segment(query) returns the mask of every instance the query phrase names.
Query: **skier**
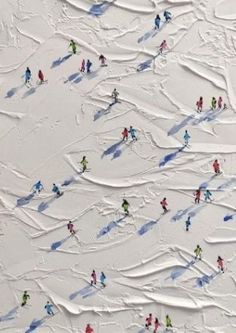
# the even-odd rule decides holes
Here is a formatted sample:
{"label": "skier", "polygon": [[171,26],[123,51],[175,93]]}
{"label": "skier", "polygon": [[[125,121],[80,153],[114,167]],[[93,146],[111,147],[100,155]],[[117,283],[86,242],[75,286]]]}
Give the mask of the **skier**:
{"label": "skier", "polygon": [[164,39],[159,48],[159,51],[162,55],[163,50],[167,49],[168,46],[167,45],[166,39],[165,41]]}
{"label": "skier", "polygon": [[85,172],[87,170],[87,166],[88,162],[86,159],[86,156],[83,156],[82,161],[79,163],[81,163],[83,167],[82,172]]}
{"label": "skier", "polygon": [[29,83],[29,82],[31,78],[31,72],[28,66],[25,72],[25,84]]}
{"label": "skier", "polygon": [[40,84],[45,83],[43,82],[47,82],[44,80],[44,75],[42,71],[40,70],[39,69],[38,75],[39,81],[40,79]]}
{"label": "skier", "polygon": [[51,305],[49,301],[47,301],[47,303],[44,308],[46,309],[48,315],[54,315],[54,313],[52,309],[53,305],[52,303]]}
{"label": "skier", "polygon": [[129,132],[131,135],[133,141],[136,140],[137,142],[137,138],[135,132],[136,132],[136,128],[135,130],[131,125],[129,131]]}
{"label": "skier", "polygon": [[83,72],[85,72],[85,59],[83,59],[81,65],[80,71]]}
{"label": "skier", "polygon": [[122,133],[123,138],[122,141],[126,140],[127,142],[128,138],[128,133],[129,133],[127,128],[124,128],[123,132]]}
{"label": "skier", "polygon": [[220,174],[221,173],[220,169],[220,165],[217,159],[216,159],[213,164],[213,166],[215,174]]}
{"label": "skier", "polygon": [[104,66],[108,66],[106,64],[106,60],[105,56],[101,54],[99,57],[99,61],[101,61],[101,66],[103,67]]}
{"label": "skier", "polygon": [[56,193],[58,197],[61,196],[62,192],[60,191],[58,186],[54,183],[53,184],[52,192]]}
{"label": "skier", "polygon": [[104,273],[102,272],[101,271],[100,279],[101,283],[104,288],[106,287],[105,281],[106,277]]}
{"label": "skier", "polygon": [[221,109],[222,107],[223,100],[222,97],[219,97],[218,100],[218,108]]}
{"label": "skier", "polygon": [[38,193],[39,194],[44,187],[43,186],[40,180],[38,182],[34,184],[32,190],[33,188],[33,193]]}
{"label": "skier", "polygon": [[167,329],[168,327],[172,327],[172,323],[170,318],[168,314],[166,316],[166,325]]}
{"label": "skier", "polygon": [[129,209],[128,211],[129,205],[129,204],[127,200],[125,199],[123,199],[122,208],[124,209],[124,213],[127,215],[129,215]]}
{"label": "skier", "polygon": [[195,193],[194,192],[195,198],[195,204],[198,203],[199,204],[200,203],[201,191],[200,189],[197,189]]}
{"label": "skier", "polygon": [[30,295],[26,292],[28,291],[24,291],[22,298],[22,302],[21,306],[27,305],[26,304],[28,299],[30,299]]}
{"label": "skier", "polygon": [[91,276],[91,287],[94,283],[96,286],[97,279],[95,270],[93,270]]}
{"label": "skier", "polygon": [[153,333],[157,333],[158,328],[161,326],[158,320],[158,318],[155,318],[154,325],[154,329]]}
{"label": "skier", "polygon": [[91,73],[91,69],[90,71],[92,64],[92,63],[88,58],[86,65],[86,67],[87,73]]}
{"label": "skier", "polygon": [[171,19],[172,14],[168,11],[166,10],[165,10],[163,15],[164,15],[166,22],[169,22]]}
{"label": "skier", "polygon": [[211,110],[215,110],[216,108],[216,106],[217,102],[215,97],[212,97],[211,106]]}
{"label": "skier", "polygon": [[67,227],[70,233],[73,235],[75,234],[74,226],[72,222],[70,220],[69,223],[68,222]]}
{"label": "skier", "polygon": [[69,46],[70,48],[71,46],[73,54],[76,54],[76,44],[73,39],[72,41],[71,39]]}
{"label": "skier", "polygon": [[146,322],[145,326],[148,330],[150,328],[148,327],[152,325],[152,314],[148,314],[150,315],[146,318]]}
{"label": "skier", "polygon": [[208,190],[206,190],[205,194],[204,192],[205,201],[206,203],[208,199],[211,203],[212,199],[211,200],[212,193]]}
{"label": "skier", "polygon": [[198,259],[198,257],[200,261],[202,257],[202,250],[200,246],[198,244],[196,248],[194,251],[195,255],[195,259]]}
{"label": "skier", "polygon": [[162,201],[160,203],[163,209],[163,213],[165,214],[168,210],[167,209],[168,204],[166,198],[164,197]]}
{"label": "skier", "polygon": [[115,87],[114,89],[111,96],[113,97],[111,98],[115,98],[114,99],[115,104],[118,100],[119,93],[116,89]]}
{"label": "skier", "polygon": [[224,261],[219,255],[217,261],[218,267],[221,271],[222,272],[224,273]]}
{"label": "skier", "polygon": [[202,112],[203,104],[203,97],[200,97],[198,101],[196,102],[197,110],[198,112]]}
{"label": "skier", "polygon": [[91,328],[90,324],[87,324],[85,331],[85,333],[92,333],[95,331]]}
{"label": "skier", "polygon": [[186,227],[186,231],[189,231],[189,227],[191,224],[191,219],[190,214],[185,222]]}
{"label": "skier", "polygon": [[188,146],[189,142],[190,137],[191,139],[190,135],[189,135],[187,130],[185,130],[185,133],[183,137],[185,142],[185,144],[183,145]]}
{"label": "skier", "polygon": [[161,19],[159,15],[157,13],[155,20],[155,29],[158,29],[159,31]]}

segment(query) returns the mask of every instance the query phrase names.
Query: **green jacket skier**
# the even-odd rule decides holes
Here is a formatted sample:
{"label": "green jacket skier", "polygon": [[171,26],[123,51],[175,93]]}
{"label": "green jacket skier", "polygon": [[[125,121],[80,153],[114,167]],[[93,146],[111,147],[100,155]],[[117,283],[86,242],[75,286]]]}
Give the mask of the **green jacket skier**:
{"label": "green jacket skier", "polygon": [[30,295],[26,292],[28,291],[24,291],[22,298],[22,302],[21,306],[27,305],[26,304],[29,297],[30,300]]}

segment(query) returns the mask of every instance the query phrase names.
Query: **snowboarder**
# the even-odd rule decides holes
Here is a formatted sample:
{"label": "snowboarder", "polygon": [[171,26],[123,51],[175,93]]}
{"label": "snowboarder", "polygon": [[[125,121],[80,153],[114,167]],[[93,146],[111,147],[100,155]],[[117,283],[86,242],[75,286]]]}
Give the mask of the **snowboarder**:
{"label": "snowboarder", "polygon": [[198,244],[196,248],[194,251],[195,255],[195,259],[198,259],[198,257],[200,261],[202,257],[202,250],[200,246]]}
{"label": "snowboarder", "polygon": [[87,324],[85,331],[85,333],[92,333],[95,331],[91,328],[90,324]]}
{"label": "snowboarder", "polygon": [[157,333],[158,328],[161,326],[159,322],[158,318],[155,318],[154,325],[154,329],[153,333]]}
{"label": "snowboarder", "polygon": [[145,326],[148,330],[150,328],[148,327],[152,325],[152,316],[151,312],[147,318],[146,317],[146,322]]}
{"label": "snowboarder", "polygon": [[172,327],[172,323],[170,318],[168,314],[166,316],[166,326],[167,328]]}
{"label": "snowboarder", "polygon": [[198,112],[202,112],[203,104],[203,97],[200,97],[198,101],[196,102],[197,110]]}
{"label": "snowboarder", "polygon": [[99,61],[101,61],[101,65],[102,67],[107,66],[106,64],[106,60],[105,56],[101,54],[99,57]]}
{"label": "snowboarder", "polygon": [[211,110],[215,110],[216,108],[217,102],[215,97],[212,97],[211,106]]}
{"label": "snowboarder", "polygon": [[163,50],[167,49],[168,46],[167,45],[166,39],[165,41],[164,39],[159,48],[159,51],[162,55]]}
{"label": "snowboarder", "polygon": [[189,231],[189,227],[191,224],[191,219],[190,214],[185,222],[186,227],[186,231]]}
{"label": "snowboarder", "polygon": [[44,187],[43,186],[40,180],[38,182],[34,184],[32,190],[33,188],[33,193],[38,193],[39,194]]}
{"label": "snowboarder", "polygon": [[22,302],[21,306],[25,306],[27,302],[28,299],[30,299],[30,295],[26,292],[28,291],[24,291],[22,298]]}
{"label": "snowboarder", "polygon": [[158,29],[159,31],[161,19],[159,15],[157,13],[155,20],[155,29]]}
{"label": "snowboarder", "polygon": [[222,107],[223,100],[222,97],[219,97],[218,100],[218,108],[221,109]]}
{"label": "snowboarder", "polygon": [[136,140],[137,142],[137,138],[135,132],[136,132],[136,128],[135,130],[131,125],[129,131],[129,132],[131,135],[133,141]]}
{"label": "snowboarder", "polygon": [[106,287],[105,281],[106,277],[104,273],[102,272],[101,271],[100,279],[101,283],[104,288]]}
{"label": "snowboarder", "polygon": [[208,199],[211,203],[212,199],[211,200],[212,193],[207,189],[205,193],[204,192],[205,201],[206,203]]}
{"label": "snowboarder", "polygon": [[168,204],[166,198],[164,197],[162,201],[160,203],[163,209],[163,213],[165,214],[168,210],[167,209]]}
{"label": "snowboarder", "polygon": [[74,225],[70,220],[69,223],[68,222],[67,227],[70,233],[73,235],[75,234]]}
{"label": "snowboarder", "polygon": [[56,194],[58,197],[61,196],[62,193],[59,188],[54,182],[53,185],[52,192],[56,193]]}
{"label": "snowboarder", "polygon": [[48,315],[54,315],[54,313],[52,309],[53,305],[52,303],[51,305],[49,301],[47,301],[47,303],[44,308],[46,309]]}
{"label": "snowboarder", "polygon": [[200,203],[201,191],[200,189],[197,189],[195,193],[194,192],[195,198],[195,204],[198,203],[199,204]]}
{"label": "snowboarder", "polygon": [[40,81],[39,83],[41,84],[47,81],[44,80],[44,75],[42,71],[40,70],[39,69],[38,76],[38,77]]}
{"label": "snowboarder", "polygon": [[29,68],[28,66],[25,72],[25,84],[29,83],[31,78],[31,72]]}
{"label": "snowboarder", "polygon": [[215,174],[220,174],[221,173],[220,169],[220,165],[217,159],[216,159],[213,164],[213,166]]}
{"label": "snowboarder", "polygon": [[80,70],[81,72],[85,72],[85,59],[83,59],[81,65]]}
{"label": "snowboarder", "polygon": [[185,130],[185,133],[183,137],[185,142],[184,145],[187,146],[188,146],[189,142],[190,137],[191,139],[190,135],[189,135],[187,130]]}
{"label": "snowboarder", "polygon": [[217,261],[218,267],[221,271],[222,272],[224,273],[224,261],[219,255]]}
{"label": "snowboarder", "polygon": [[128,133],[129,133],[127,128],[124,128],[123,132],[122,133],[123,138],[122,141],[126,140],[127,142],[128,138]]}
{"label": "snowboarder", "polygon": [[92,63],[88,58],[86,65],[86,67],[87,73],[91,73],[91,69],[90,71],[92,64]]}
{"label": "snowboarder", "polygon": [[87,166],[88,162],[86,159],[86,156],[83,156],[82,161],[79,163],[81,163],[83,168],[82,171],[83,172],[85,172],[87,170]]}
{"label": "snowboarder", "polygon": [[118,99],[119,93],[116,89],[115,87],[114,89],[111,96],[113,97],[111,98],[113,98],[115,103],[117,103]]}
{"label": "snowboarder", "polygon": [[127,215],[129,215],[129,209],[128,211],[129,207],[129,204],[127,200],[125,199],[123,199],[122,208],[124,209],[124,213]]}
{"label": "snowboarder", "polygon": [[71,39],[69,46],[70,48],[71,46],[73,54],[77,54],[76,53],[77,49],[76,51],[77,47],[76,49],[76,44],[73,39],[72,41]]}
{"label": "snowboarder", "polygon": [[166,22],[169,22],[171,19],[172,14],[168,11],[166,9],[163,14],[163,15],[165,18]]}
{"label": "snowboarder", "polygon": [[91,276],[91,287],[94,283],[96,286],[97,279],[95,270],[93,270]]}

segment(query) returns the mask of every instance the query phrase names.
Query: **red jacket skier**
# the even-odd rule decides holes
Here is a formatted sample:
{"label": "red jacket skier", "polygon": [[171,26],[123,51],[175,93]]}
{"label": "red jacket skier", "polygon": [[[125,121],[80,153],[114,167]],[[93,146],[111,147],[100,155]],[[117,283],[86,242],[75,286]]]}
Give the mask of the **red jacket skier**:
{"label": "red jacket skier", "polygon": [[150,315],[146,318],[146,324],[145,325],[148,330],[150,328],[148,327],[152,325],[152,314],[148,314]]}
{"label": "red jacket skier", "polygon": [[154,329],[153,333],[157,333],[158,328],[161,326],[158,320],[158,318],[155,318],[154,325]]}
{"label": "red jacket skier", "polygon": [[91,328],[90,324],[87,324],[86,328],[85,333],[92,333],[95,331]]}
{"label": "red jacket skier", "polygon": [[220,172],[220,165],[217,159],[216,159],[213,164],[214,172],[217,174],[221,173]]}
{"label": "red jacket skier", "polygon": [[69,223],[68,222],[67,227],[71,234],[75,234],[74,226],[72,222],[70,220]]}
{"label": "red jacket skier", "polygon": [[160,203],[164,211],[165,214],[167,212],[167,208],[168,204],[166,198],[163,198],[163,199]]}
{"label": "red jacket skier", "polygon": [[217,261],[218,267],[222,272],[224,272],[224,261],[219,255]]}
{"label": "red jacket skier", "polygon": [[129,133],[127,128],[124,128],[123,132],[122,133],[123,137],[123,141],[126,140],[128,140],[128,133]]}
{"label": "red jacket skier", "polygon": [[202,112],[203,104],[203,97],[200,97],[198,101],[196,103],[197,107],[197,111]]}
{"label": "red jacket skier", "polygon": [[93,270],[91,276],[91,285],[95,284],[96,286],[97,279],[95,270]]}
{"label": "red jacket skier", "polygon": [[195,198],[195,203],[199,203],[200,201],[201,193],[200,189],[197,189],[195,193],[194,192]]}
{"label": "red jacket skier", "polygon": [[41,70],[39,70],[38,75],[38,77],[40,81],[40,83],[43,83],[44,81],[44,75]]}
{"label": "red jacket skier", "polygon": [[81,65],[80,71],[83,72],[85,72],[85,59],[83,59]]}

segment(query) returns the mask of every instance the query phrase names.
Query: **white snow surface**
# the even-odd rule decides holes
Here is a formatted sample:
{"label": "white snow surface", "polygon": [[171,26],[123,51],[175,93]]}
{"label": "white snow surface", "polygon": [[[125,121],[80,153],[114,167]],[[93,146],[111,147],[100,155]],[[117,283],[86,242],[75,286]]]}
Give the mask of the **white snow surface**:
{"label": "white snow surface", "polygon": [[[236,0],[118,0],[101,2],[89,0],[0,0],[0,212],[1,216],[0,231],[0,332],[9,333],[69,333],[84,332],[88,322],[96,333],[142,333],[149,312],[161,322],[160,332],[165,332],[165,317],[168,313],[172,320],[174,332],[185,333],[232,333],[236,331],[236,227],[235,198],[236,176],[236,24]],[[202,202],[195,206],[193,192],[200,186],[212,192],[213,203]],[[120,142],[123,129],[131,125],[137,129],[138,142]],[[228,109],[210,111],[210,101],[213,96],[222,98]],[[80,73],[81,59],[90,59],[93,64],[91,74]],[[44,190],[38,195],[30,196],[32,187],[39,179],[43,182]],[[27,65],[32,71],[31,87],[25,86],[23,76]],[[226,270],[224,274],[219,274],[216,261],[219,254],[224,258]],[[203,249],[203,260],[194,262],[194,249],[198,243]],[[64,195],[57,200],[51,190],[53,183],[59,184]],[[48,300],[54,305],[55,317],[47,316],[44,306]],[[215,159],[219,160],[223,174],[215,177],[212,164]],[[90,276],[94,268],[98,276],[98,286],[89,288]],[[184,132],[186,128],[191,136],[190,147],[182,149]],[[204,111],[200,114],[196,112],[196,103],[200,95],[204,97]],[[124,197],[130,204],[130,216],[125,217],[121,205]],[[164,24],[163,13],[165,9],[172,11],[173,17],[170,23]],[[160,31],[154,31],[154,17],[159,13],[162,19]],[[119,103],[109,106],[112,101],[111,94],[115,87],[119,92]],[[49,82],[39,86],[37,75],[40,68]],[[73,55],[68,47],[71,38],[78,44],[78,53]],[[159,202],[167,197],[169,212],[164,216]],[[77,236],[70,236],[66,225],[70,219],[74,224]],[[158,47],[165,38],[169,47],[162,55],[158,55]],[[21,307],[22,295],[26,289],[31,296],[25,307]],[[85,154],[89,170],[82,174],[80,161]],[[101,270],[105,273],[107,286],[102,290],[99,278]],[[100,67],[99,54],[105,54],[108,67]],[[189,233],[184,230],[188,213],[192,216]],[[136,71],[144,63],[148,64],[144,70]]]}

